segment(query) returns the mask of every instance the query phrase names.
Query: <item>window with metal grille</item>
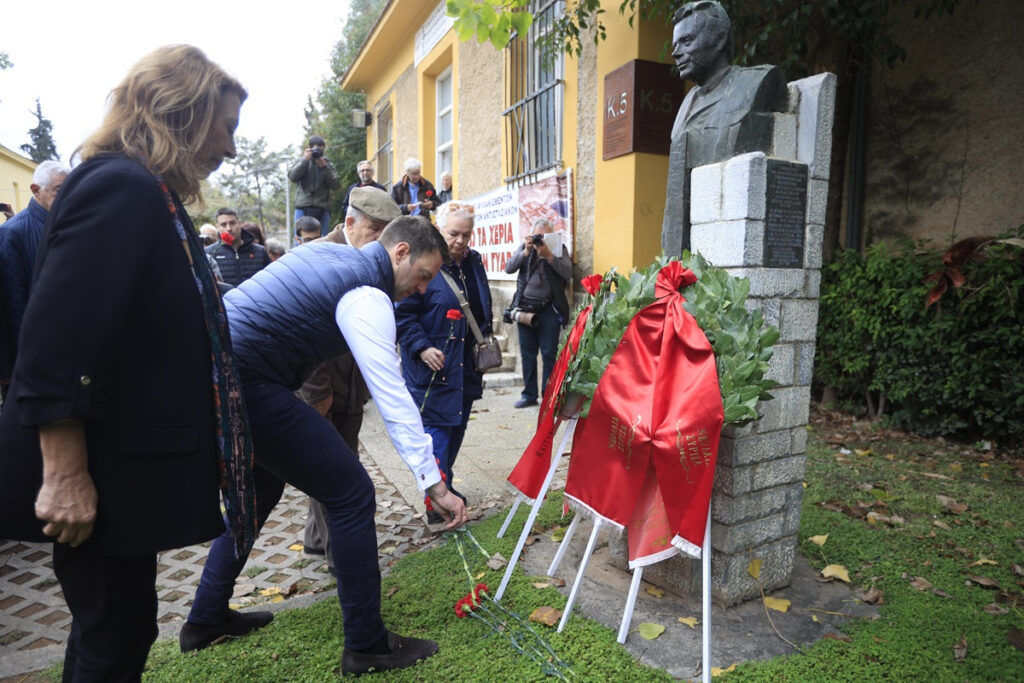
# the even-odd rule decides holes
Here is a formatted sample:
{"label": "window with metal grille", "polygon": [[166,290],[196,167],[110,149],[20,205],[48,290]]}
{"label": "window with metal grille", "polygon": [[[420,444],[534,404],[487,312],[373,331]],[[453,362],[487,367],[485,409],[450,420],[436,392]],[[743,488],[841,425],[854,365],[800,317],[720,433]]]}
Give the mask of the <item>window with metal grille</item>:
{"label": "window with metal grille", "polygon": [[392,184],[392,120],[390,104],[386,106],[376,114],[376,127],[377,149],[375,157],[377,181],[384,185],[390,191]]}
{"label": "window with metal grille", "polygon": [[550,32],[557,17],[565,12],[565,0],[532,0],[529,7],[535,18],[526,35],[515,36],[506,49],[506,108],[504,112],[505,146],[508,173],[504,182],[511,184],[527,183],[544,171],[559,167],[562,161],[563,109],[564,84],[562,77],[564,60],[561,52],[551,55],[544,54],[537,43]]}

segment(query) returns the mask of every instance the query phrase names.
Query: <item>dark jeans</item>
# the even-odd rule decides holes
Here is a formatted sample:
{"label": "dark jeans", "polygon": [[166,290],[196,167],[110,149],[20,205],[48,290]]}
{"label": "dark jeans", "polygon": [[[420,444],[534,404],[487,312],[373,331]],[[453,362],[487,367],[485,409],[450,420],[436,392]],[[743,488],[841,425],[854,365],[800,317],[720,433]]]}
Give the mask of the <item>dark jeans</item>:
{"label": "dark jeans", "polygon": [[[560,324],[554,307],[549,302],[537,315],[538,324],[535,328],[517,322],[524,385],[521,395],[523,399],[537,400],[546,386],[555,363],[560,333]],[[539,350],[542,358],[543,374],[539,394],[537,383],[537,355]]]}
{"label": "dark jeans", "polygon": [[76,548],[55,542],[53,553],[53,567],[73,618],[65,652],[63,682],[68,683],[140,681],[150,648],[157,636],[156,554],[132,558],[114,558],[99,554],[93,542],[87,542]]}
{"label": "dark jeans", "polygon": [[[380,614],[380,581],[375,524],[375,490],[369,475],[333,425],[282,385],[252,381],[243,383],[244,396],[252,428],[257,467],[255,471],[258,519],[261,527],[281,495],[286,481],[325,505],[328,516],[331,549],[338,580],[338,593],[344,618],[345,646],[351,649],[367,649],[386,634]],[[217,624],[225,618],[236,578],[243,568],[246,558],[234,558],[233,538],[226,532],[212,543],[188,621],[201,624]]]}
{"label": "dark jeans", "polygon": [[464,399],[462,407],[462,420],[460,424],[452,426],[438,426],[425,424],[424,429],[431,436],[433,443],[433,452],[441,471],[444,475],[448,488],[454,491],[454,483],[453,466],[463,442],[471,411],[473,399]]}
{"label": "dark jeans", "polygon": [[[330,220],[331,216],[329,210],[317,207],[304,207],[295,209],[293,223],[303,216],[310,216],[318,219],[321,224],[321,234],[325,235],[332,230],[334,226],[330,225]],[[296,238],[298,236],[296,231]]]}
{"label": "dark jeans", "polygon": [[[304,531],[303,542],[305,547],[324,550],[327,557],[329,568],[334,569],[333,557],[330,553],[330,535],[326,510],[314,497],[308,497],[308,515]],[[326,418],[330,420],[351,450],[358,458],[358,435],[363,419],[363,413],[353,414],[339,412],[335,413],[328,411]]]}

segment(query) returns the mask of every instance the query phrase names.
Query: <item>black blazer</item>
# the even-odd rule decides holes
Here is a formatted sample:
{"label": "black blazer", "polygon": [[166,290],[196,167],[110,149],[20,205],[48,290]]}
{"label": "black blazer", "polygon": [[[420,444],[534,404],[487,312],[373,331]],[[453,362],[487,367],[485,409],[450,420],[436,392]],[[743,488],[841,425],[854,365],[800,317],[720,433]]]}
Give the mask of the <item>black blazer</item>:
{"label": "black blazer", "polygon": [[[36,426],[61,419],[85,419],[89,467],[98,491],[98,516],[92,539],[109,555],[130,557],[201,542],[224,532],[220,511],[209,343],[200,296],[162,193],[152,176],[140,164],[120,155],[104,155],[80,165],[68,177],[50,213],[37,261],[33,285],[23,325],[11,392],[0,414],[0,538],[39,540],[41,523],[34,518],[33,503],[42,476]],[[179,205],[190,241],[196,238],[190,222]],[[195,266],[209,268],[205,258]]]}

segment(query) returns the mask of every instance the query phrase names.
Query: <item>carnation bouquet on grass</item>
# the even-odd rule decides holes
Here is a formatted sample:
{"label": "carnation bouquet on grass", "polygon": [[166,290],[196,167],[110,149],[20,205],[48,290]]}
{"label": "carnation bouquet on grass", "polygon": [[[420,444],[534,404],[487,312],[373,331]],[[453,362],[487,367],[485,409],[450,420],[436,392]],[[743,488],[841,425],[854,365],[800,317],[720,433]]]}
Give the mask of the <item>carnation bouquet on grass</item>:
{"label": "carnation bouquet on grass", "polygon": [[[697,277],[697,282],[681,289],[685,310],[694,316],[710,343],[716,359],[725,423],[740,425],[757,419],[756,407],[759,400],[769,400],[773,397],[767,391],[778,384],[764,377],[779,335],[778,328],[765,324],[761,309],[748,311],[745,306],[750,287],[748,279],[730,276],[726,270],[712,266],[699,255],[684,251],[678,260]],[[661,256],[646,268],[621,275],[614,268],[602,277],[593,275],[583,280],[589,295],[583,306],[592,306],[577,352],[570,360],[559,399],[559,406],[564,405],[568,396],[575,394],[584,397],[579,416],[586,417],[599,382],[628,326],[637,312],[655,301],[655,285],[659,271],[672,259]]]}

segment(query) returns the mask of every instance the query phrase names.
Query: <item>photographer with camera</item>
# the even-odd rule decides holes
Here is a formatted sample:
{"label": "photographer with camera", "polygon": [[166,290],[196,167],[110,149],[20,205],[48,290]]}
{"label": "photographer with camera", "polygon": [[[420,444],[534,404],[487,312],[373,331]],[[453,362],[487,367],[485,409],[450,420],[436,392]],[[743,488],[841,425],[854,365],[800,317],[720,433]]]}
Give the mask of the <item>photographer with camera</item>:
{"label": "photographer with camera", "polygon": [[340,184],[335,167],[323,156],[326,144],[322,136],[314,135],[308,140],[308,146],[300,160],[289,169],[288,178],[297,185],[294,218],[296,223],[301,216],[311,216],[320,220],[323,235],[330,229],[330,191],[340,189]]}
{"label": "photographer with camera", "polygon": [[[547,383],[554,365],[558,346],[560,327],[568,321],[569,307],[565,292],[565,286],[572,276],[572,264],[566,248],[559,240],[552,239],[550,246],[546,238],[553,230],[549,220],[541,220],[533,225],[535,233],[527,237],[505,265],[505,272],[510,274],[518,271],[516,292],[509,308],[502,314],[506,323],[517,322],[524,386],[520,398],[515,404],[516,409],[535,406]],[[541,353],[543,373],[539,393],[537,379],[537,352]]]}

